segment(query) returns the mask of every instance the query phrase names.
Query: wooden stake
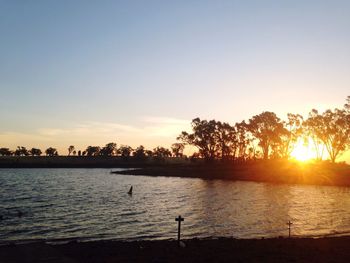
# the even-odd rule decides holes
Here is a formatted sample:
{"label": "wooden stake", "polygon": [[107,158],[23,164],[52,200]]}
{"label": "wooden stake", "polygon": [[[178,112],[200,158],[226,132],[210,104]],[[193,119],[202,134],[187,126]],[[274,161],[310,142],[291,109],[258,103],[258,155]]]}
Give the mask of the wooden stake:
{"label": "wooden stake", "polygon": [[181,226],[181,222],[184,221],[184,217],[183,219],[181,216],[180,214],[176,219],[175,217],[175,221],[179,222],[178,223],[178,244],[180,244],[180,238]]}
{"label": "wooden stake", "polygon": [[289,235],[289,239],[291,236],[291,226],[293,223],[289,220],[287,224],[288,225]]}

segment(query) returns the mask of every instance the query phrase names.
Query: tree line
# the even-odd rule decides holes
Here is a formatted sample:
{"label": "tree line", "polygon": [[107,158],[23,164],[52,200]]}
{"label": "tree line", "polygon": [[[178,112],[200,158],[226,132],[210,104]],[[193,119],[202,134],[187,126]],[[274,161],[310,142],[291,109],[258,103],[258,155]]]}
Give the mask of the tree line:
{"label": "tree line", "polygon": [[[330,160],[334,163],[344,152],[350,148],[350,95],[342,109],[327,110],[321,113],[313,108],[305,120],[300,114],[287,113],[287,120],[280,119],[275,113],[266,111],[252,117],[248,121],[244,120],[233,125],[228,123],[214,120],[202,120],[198,117],[191,121],[192,132],[183,131],[177,138],[177,142],[171,145],[171,149],[159,146],[150,151],[141,145],[135,149],[127,145],[118,146],[113,142],[107,144],[103,147],[97,146],[89,146],[83,151],[77,149],[72,145],[68,147],[68,156],[113,156],[142,158],[151,157],[157,158],[178,157],[186,157],[183,153],[186,145],[194,146],[198,150],[192,154],[191,159],[199,158],[208,161],[219,160],[223,161],[244,162],[248,160],[266,159],[289,159],[298,141],[302,139],[305,145],[312,144],[316,160],[322,160],[326,152]],[[27,147],[19,146],[14,151],[7,148],[0,148],[0,156],[40,156],[44,153],[38,148],[25,149]],[[46,156],[59,156],[57,149],[50,147],[44,151]]]}
{"label": "tree line", "polygon": [[[8,148],[0,148],[0,156],[41,156],[43,153],[41,149],[35,148],[27,149],[26,147],[22,146],[18,146],[17,149],[13,150],[11,150]],[[58,153],[56,149],[51,147],[50,147],[45,150],[45,154],[48,156],[58,156]]]}
{"label": "tree line", "polygon": [[[159,146],[152,150],[148,150],[142,145],[134,149],[130,146],[126,145],[122,145],[118,148],[116,143],[111,142],[107,144],[103,147],[97,146],[88,146],[85,150],[81,151],[76,149],[74,145],[68,146],[68,156],[111,156],[130,157],[132,156],[140,159],[148,157],[160,158],[173,157],[183,157],[184,144],[180,143],[174,143],[171,147],[171,149],[169,149]],[[34,148],[28,149],[22,146],[18,146],[16,150],[13,151],[8,148],[0,148],[0,156],[39,156],[43,155],[42,149]],[[59,156],[57,149],[52,147],[48,147],[44,152],[46,156]]]}
{"label": "tree line", "polygon": [[202,120],[198,118],[193,119],[191,124],[193,132],[189,133],[184,130],[177,139],[185,144],[195,146],[198,150],[197,156],[208,161],[218,159],[223,160],[242,161],[260,159],[274,159],[281,158],[286,159],[290,158],[293,150],[299,140],[302,139],[305,145],[312,144],[316,155],[315,159],[322,160],[325,152],[328,153],[329,159],[334,163],[338,157],[342,155],[350,146],[350,96],[347,96],[346,103],[342,109],[327,110],[320,114],[315,108],[309,114],[306,120],[301,115],[289,113],[285,121],[281,120],[275,113],[266,111],[254,116],[247,121],[243,121],[232,125],[228,123],[212,120]]}

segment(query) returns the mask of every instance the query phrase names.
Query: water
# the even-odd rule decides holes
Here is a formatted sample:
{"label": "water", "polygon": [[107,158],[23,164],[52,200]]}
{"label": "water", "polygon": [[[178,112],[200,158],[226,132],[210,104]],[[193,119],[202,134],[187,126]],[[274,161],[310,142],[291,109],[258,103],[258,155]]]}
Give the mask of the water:
{"label": "water", "polygon": [[[163,239],[176,238],[177,224],[174,218],[181,214],[185,219],[182,226],[182,238],[230,236],[238,238],[252,238],[284,236],[288,235],[287,220],[293,221],[292,234],[299,236],[315,236],[345,234],[350,233],[350,188],[338,187],[287,185],[278,185],[250,182],[233,182],[218,180],[206,180],[187,178],[181,178],[134,176],[110,174],[110,169],[0,169],[0,237],[0,241],[13,241],[37,239],[79,239],[84,240],[117,239]],[[135,191],[131,197],[127,193],[132,184]]]}

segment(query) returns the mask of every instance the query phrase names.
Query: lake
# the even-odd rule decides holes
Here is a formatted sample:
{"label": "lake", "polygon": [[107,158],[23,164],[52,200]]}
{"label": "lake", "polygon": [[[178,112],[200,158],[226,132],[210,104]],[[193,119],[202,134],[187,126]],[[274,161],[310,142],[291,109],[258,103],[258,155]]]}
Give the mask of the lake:
{"label": "lake", "polygon": [[[37,239],[70,239],[91,240],[114,239],[165,239],[176,238],[177,232],[176,216],[180,215],[185,218],[181,228],[183,238],[206,237],[217,237],[221,236],[241,238],[252,238],[288,236],[287,221],[292,220],[292,235],[299,236],[345,235],[350,233],[350,188],[325,186],[285,185],[237,181],[207,180],[188,178],[135,176],[110,174],[111,169],[0,169],[0,241],[19,241]],[[129,186],[133,186],[133,195],[128,195]]]}

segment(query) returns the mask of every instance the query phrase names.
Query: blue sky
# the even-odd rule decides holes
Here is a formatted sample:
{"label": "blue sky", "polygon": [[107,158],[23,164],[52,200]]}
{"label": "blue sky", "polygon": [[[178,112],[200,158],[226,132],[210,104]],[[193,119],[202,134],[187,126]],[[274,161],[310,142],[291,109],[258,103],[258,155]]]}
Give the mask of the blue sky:
{"label": "blue sky", "polygon": [[134,146],[142,144],[152,148],[160,144],[167,146],[174,142],[177,134],[183,129],[187,129],[191,119],[196,117],[217,119],[234,123],[266,110],[274,111],[283,119],[287,112],[306,114],[313,108],[341,107],[350,93],[350,33],[350,1],[19,1],[0,1],[0,89],[1,93],[0,114],[0,145],[13,148],[18,145],[43,147],[54,146],[64,151],[71,143],[81,148],[91,145],[103,145],[111,141]]}

